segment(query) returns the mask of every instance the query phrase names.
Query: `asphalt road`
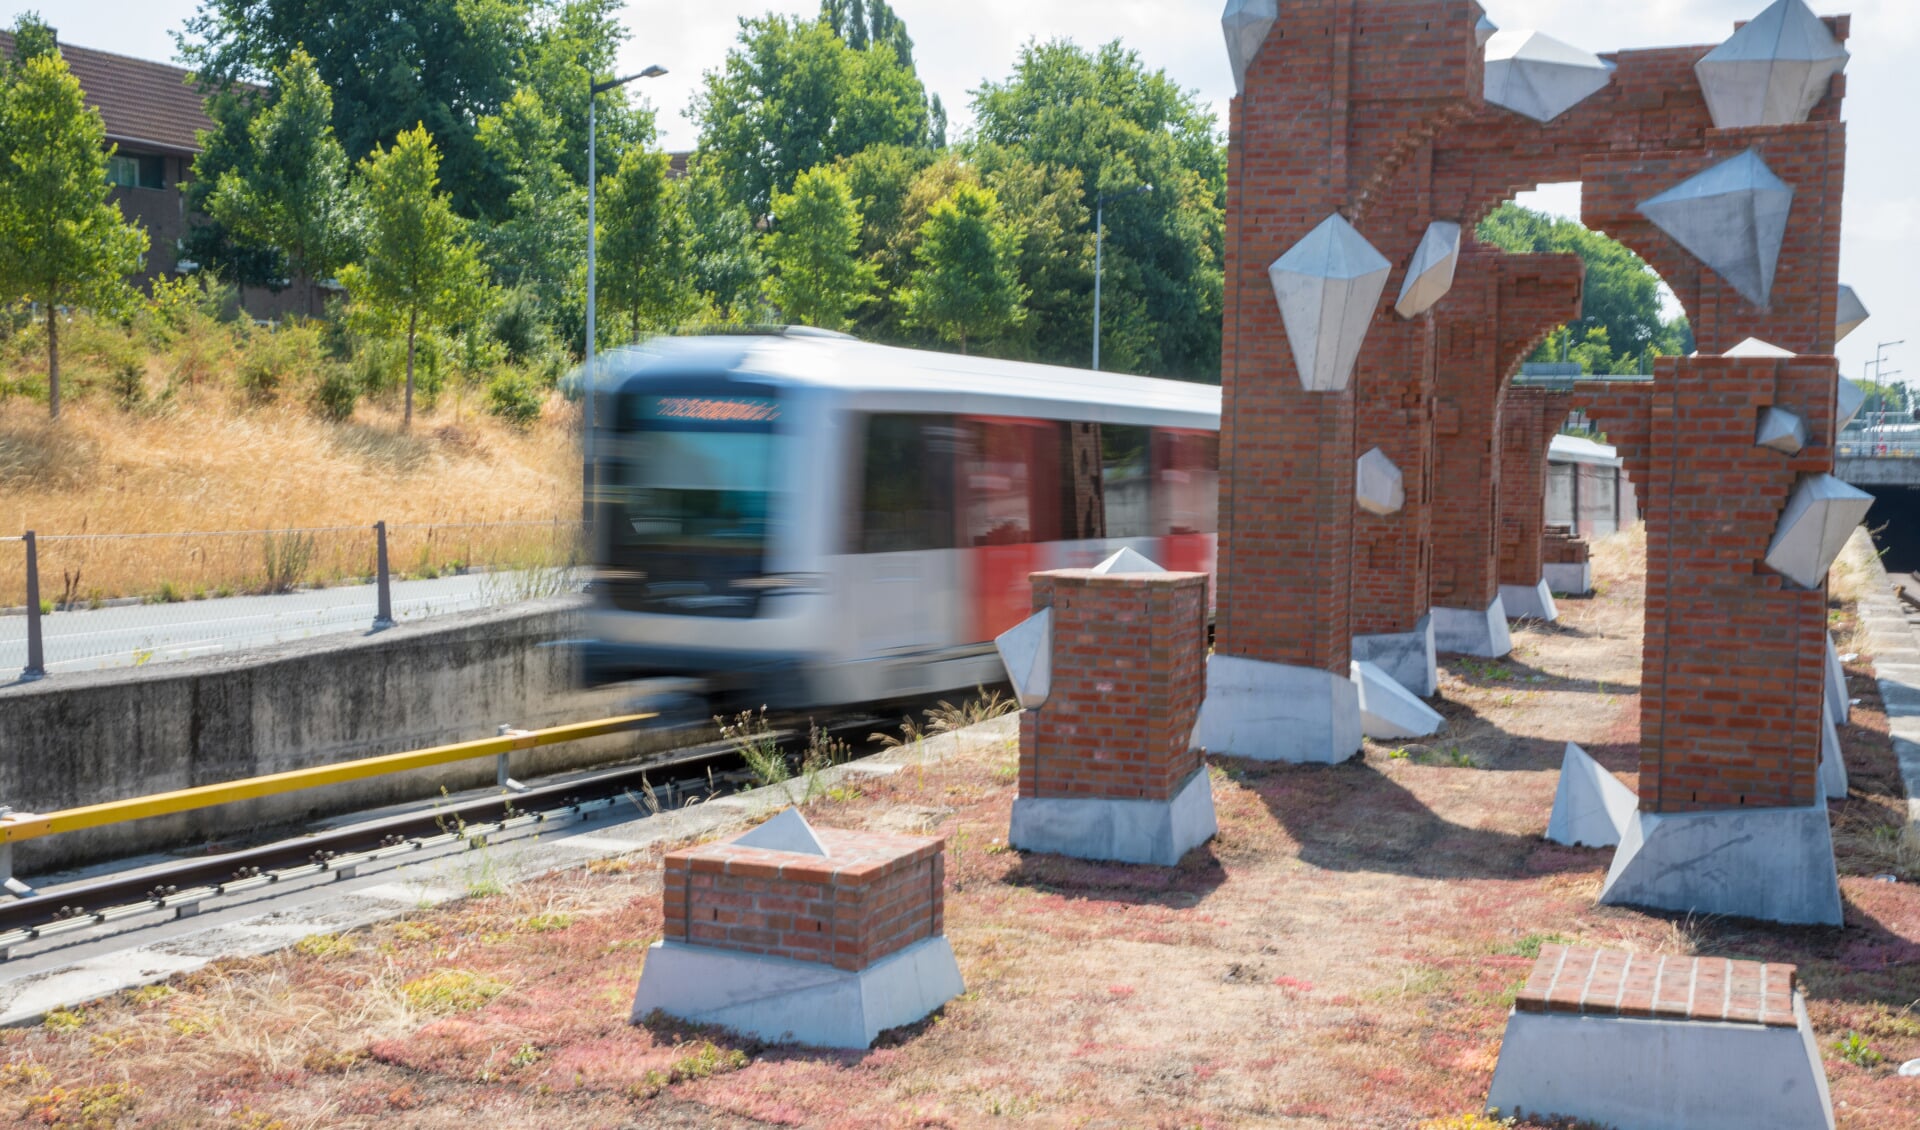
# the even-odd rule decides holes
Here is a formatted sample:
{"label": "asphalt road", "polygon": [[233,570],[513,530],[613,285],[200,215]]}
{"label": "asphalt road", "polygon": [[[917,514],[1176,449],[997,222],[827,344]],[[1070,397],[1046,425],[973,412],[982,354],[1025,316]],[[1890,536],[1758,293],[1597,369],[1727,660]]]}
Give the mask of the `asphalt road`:
{"label": "asphalt road", "polygon": [[[163,604],[146,604],[52,613],[42,618],[47,674],[128,666],[257,647],[318,636],[370,631],[377,604],[376,587],[368,584],[309,590],[274,596],[252,596]],[[427,580],[394,581],[391,587],[394,618],[405,621],[502,604],[518,598],[511,574],[468,574]],[[27,617],[20,615],[0,616],[0,685],[17,678],[25,662]]]}

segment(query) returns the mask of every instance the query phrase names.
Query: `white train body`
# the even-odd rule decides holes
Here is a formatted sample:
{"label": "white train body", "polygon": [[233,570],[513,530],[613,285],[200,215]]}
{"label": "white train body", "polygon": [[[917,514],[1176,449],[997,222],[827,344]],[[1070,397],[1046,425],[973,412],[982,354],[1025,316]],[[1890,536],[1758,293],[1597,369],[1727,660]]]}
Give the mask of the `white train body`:
{"label": "white train body", "polygon": [[869,345],[832,335],[771,335],[665,338],[605,356],[598,400],[595,576],[586,665],[591,682],[659,675],[694,676],[741,702],[789,707],[876,701],[996,682],[1004,677],[991,638],[1029,614],[1031,571],[1090,565],[1126,545],[1171,568],[1213,571],[1216,552],[1218,387]]}

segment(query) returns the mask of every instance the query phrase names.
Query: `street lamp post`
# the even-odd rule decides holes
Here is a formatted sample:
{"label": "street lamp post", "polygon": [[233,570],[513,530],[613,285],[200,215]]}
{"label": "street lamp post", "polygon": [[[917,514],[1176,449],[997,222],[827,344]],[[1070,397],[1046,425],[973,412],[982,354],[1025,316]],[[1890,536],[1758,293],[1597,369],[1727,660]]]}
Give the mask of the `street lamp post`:
{"label": "street lamp post", "polygon": [[1108,200],[1124,196],[1145,194],[1153,191],[1152,184],[1144,184],[1122,192],[1097,194],[1096,200],[1096,261],[1094,295],[1092,366],[1093,371],[1100,371],[1102,275],[1103,263],[1103,215],[1104,205]]}
{"label": "street lamp post", "polygon": [[584,538],[591,533],[596,474],[593,442],[597,385],[596,350],[596,254],[597,220],[596,212],[597,172],[596,104],[598,95],[642,78],[658,77],[668,73],[664,67],[653,65],[638,73],[605,81],[590,81],[588,114],[589,126],[588,175],[588,247],[585,343],[582,390],[583,420],[582,522]]}

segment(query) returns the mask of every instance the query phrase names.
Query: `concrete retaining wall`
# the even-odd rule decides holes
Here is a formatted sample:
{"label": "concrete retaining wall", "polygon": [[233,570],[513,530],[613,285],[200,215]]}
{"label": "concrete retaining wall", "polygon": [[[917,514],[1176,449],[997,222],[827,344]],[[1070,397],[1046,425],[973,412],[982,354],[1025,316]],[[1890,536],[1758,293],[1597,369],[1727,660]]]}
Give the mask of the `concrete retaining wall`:
{"label": "concrete retaining wall", "polygon": [[[623,692],[577,690],[572,650],[557,643],[579,635],[579,598],[560,598],[498,610],[455,615],[358,637],[335,636],[237,655],[71,675],[0,687],[0,802],[19,810],[42,812],[494,735],[501,722],[529,729],[604,717],[626,707]],[[491,758],[25,842],[17,847],[15,866],[25,876],[62,866],[197,842],[229,840],[250,830],[492,783],[495,763]],[[668,745],[665,735],[640,732],[515,753],[512,770],[522,777],[632,756]]]}

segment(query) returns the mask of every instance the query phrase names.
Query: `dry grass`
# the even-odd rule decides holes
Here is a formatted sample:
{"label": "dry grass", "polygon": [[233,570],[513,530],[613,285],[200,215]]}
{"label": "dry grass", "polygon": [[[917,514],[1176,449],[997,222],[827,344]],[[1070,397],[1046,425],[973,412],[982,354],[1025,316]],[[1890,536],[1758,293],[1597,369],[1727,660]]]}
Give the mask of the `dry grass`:
{"label": "dry grass", "polygon": [[[58,424],[49,423],[37,403],[0,400],[0,532],[32,529],[43,535],[348,527],[354,530],[313,535],[312,561],[300,580],[310,584],[371,574],[374,520],[415,528],[394,530],[389,549],[394,569],[416,575],[477,563],[513,565],[548,557],[567,536],[547,528],[478,532],[464,523],[574,521],[578,515],[579,473],[571,410],[557,401],[539,426],[517,431],[450,395],[403,433],[392,412],[363,403],[349,421],[334,425],[287,404],[245,409],[222,394],[184,395],[164,414],[128,413],[100,402],[75,404]],[[45,542],[42,547],[42,597],[51,600],[128,596],[185,598],[261,588],[267,556],[263,538],[197,538],[121,542]],[[17,544],[0,545],[0,607],[20,604],[24,596]]]}
{"label": "dry grass", "polygon": [[[1638,585],[1606,564],[1621,547],[1601,547],[1606,595],[1562,604],[1563,624],[1517,631],[1517,655],[1498,663],[1448,664],[1443,689],[1449,732],[1428,745],[1467,756],[1420,759],[1377,744],[1344,766],[1300,767],[1219,760],[1213,774],[1221,835],[1174,869],[1131,868],[1008,851],[1010,725],[972,734],[952,760],[829,793],[809,806],[816,823],[860,829],[927,821],[948,837],[947,924],[969,991],[926,1022],[885,1035],[864,1053],[771,1047],[669,1022],[630,1027],[625,1016],[648,943],[659,936],[658,851],[565,873],[354,934],[350,951],[331,939],[262,959],[235,961],[85,1009],[79,1024],[0,1034],[0,1118],[37,1119],[32,1096],[94,1094],[125,1125],[238,1125],[243,1118],[343,1127],[470,1125],[475,1117],[557,1130],[609,1126],[1240,1126],[1489,1129],[1502,1123],[1478,1118],[1513,994],[1544,942],[1562,940],[1676,954],[1710,953],[1799,963],[1841,1126],[1863,1130],[1920,1124],[1920,1093],[1893,1071],[1920,1051],[1920,888],[1876,879],[1881,863],[1860,845],[1893,818],[1891,754],[1877,700],[1865,701],[1847,739],[1856,793],[1834,808],[1848,929],[1812,931],[1595,906],[1609,853],[1543,842],[1562,743],[1572,738],[1630,779],[1637,755]],[[501,991],[454,1010],[407,990],[454,971]]]}

